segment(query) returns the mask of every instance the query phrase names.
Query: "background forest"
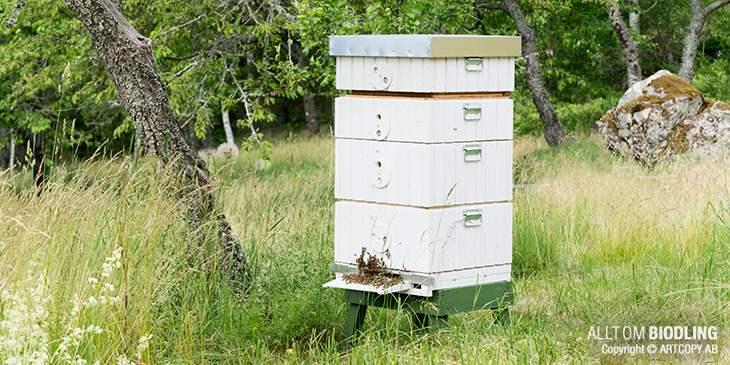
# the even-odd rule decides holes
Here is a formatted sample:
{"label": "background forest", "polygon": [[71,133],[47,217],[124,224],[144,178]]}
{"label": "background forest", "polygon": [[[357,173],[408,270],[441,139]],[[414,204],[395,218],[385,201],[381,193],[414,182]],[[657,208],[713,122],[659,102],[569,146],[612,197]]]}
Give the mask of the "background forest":
{"label": "background forest", "polygon": [[[514,23],[505,13],[468,1],[236,1],[152,1],[122,0],[122,12],[141,33],[151,38],[162,77],[189,142],[194,148],[215,147],[226,140],[221,123],[222,111],[229,111],[239,127],[237,132],[251,148],[261,144],[259,130],[292,131],[307,128],[311,135],[332,125],[334,89],[334,59],[328,56],[328,35],[337,34],[423,33],[516,35]],[[132,148],[133,122],[115,96],[115,90],[80,24],[63,2],[48,0],[29,1],[14,27],[3,27],[0,42],[0,166],[8,168],[11,140],[15,141],[17,161],[24,164],[33,150],[54,151],[52,159],[73,155],[82,158],[89,156],[103,144],[108,155]],[[546,87],[567,132],[584,133],[611,106],[626,87],[626,74],[619,41],[609,23],[605,3],[594,1],[558,1],[521,1],[522,11],[537,32],[538,50]],[[638,44],[644,78],[663,68],[677,73],[682,57],[682,42],[691,17],[690,3],[683,0],[642,1],[619,4],[628,24],[629,13],[639,14],[640,24],[631,33]],[[712,13],[701,36],[693,84],[708,97],[723,100],[730,98],[730,10],[726,7]],[[517,76],[515,135],[540,134],[541,125],[522,74],[524,61],[518,61]],[[15,1],[2,1],[2,15],[8,19],[15,6]],[[266,141],[262,153],[269,154]]]}

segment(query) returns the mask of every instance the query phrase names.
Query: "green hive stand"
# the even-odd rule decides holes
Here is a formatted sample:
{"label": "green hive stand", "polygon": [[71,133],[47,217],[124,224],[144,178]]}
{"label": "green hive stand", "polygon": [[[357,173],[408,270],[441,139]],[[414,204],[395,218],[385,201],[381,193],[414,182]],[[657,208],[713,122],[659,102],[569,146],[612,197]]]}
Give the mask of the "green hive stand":
{"label": "green hive stand", "polygon": [[364,324],[367,307],[372,306],[393,309],[403,308],[414,314],[416,325],[434,332],[447,325],[447,319],[449,315],[463,312],[486,309],[495,310],[495,318],[504,325],[509,324],[510,318],[507,306],[511,304],[513,300],[512,290],[510,282],[499,282],[475,286],[434,291],[432,297],[422,297],[398,293],[390,294],[381,294],[345,289],[343,300],[350,304],[345,329],[345,337],[352,340]]}

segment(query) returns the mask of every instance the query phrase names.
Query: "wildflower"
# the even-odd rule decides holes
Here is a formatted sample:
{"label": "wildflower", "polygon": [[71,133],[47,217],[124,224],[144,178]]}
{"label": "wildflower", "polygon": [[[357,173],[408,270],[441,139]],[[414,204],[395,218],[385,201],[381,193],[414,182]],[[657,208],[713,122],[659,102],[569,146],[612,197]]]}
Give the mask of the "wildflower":
{"label": "wildflower", "polygon": [[113,272],[113,266],[108,263],[104,263],[102,267],[102,277],[110,277],[112,270]]}
{"label": "wildflower", "polygon": [[80,299],[78,295],[78,294],[75,293],[74,296],[74,300],[71,301],[72,304],[74,304],[73,309],[72,307],[71,315],[75,317],[77,315],[81,308],[80,307]]}
{"label": "wildflower", "polygon": [[127,355],[122,354],[117,357],[117,365],[133,365],[133,363],[125,356]]}
{"label": "wildflower", "polygon": [[27,364],[44,364],[49,362],[48,349],[48,335],[47,331],[49,313],[45,307],[52,299],[46,294],[48,290],[45,277],[41,275],[37,276],[33,275],[33,268],[29,272],[29,278],[16,284],[3,292],[0,307],[3,308],[0,323],[0,352],[5,359],[2,365]]}
{"label": "wildflower", "polygon": [[99,304],[98,300],[93,296],[90,296],[84,304],[84,305],[88,307],[91,306],[91,307],[95,306]]}
{"label": "wildflower", "polygon": [[95,334],[99,334],[103,333],[103,329],[99,327],[94,325],[90,325],[86,330],[86,332]]}
{"label": "wildflower", "polygon": [[77,355],[76,354],[76,358],[70,363],[73,365],[86,365],[88,362],[84,359]]}
{"label": "wildflower", "polygon": [[254,164],[254,168],[255,168],[258,170],[262,170],[266,169],[267,165],[267,162],[263,159],[258,159]]}
{"label": "wildflower", "polygon": [[112,292],[114,291],[114,287],[113,284],[107,283],[105,283],[104,286],[104,290],[107,292]]}
{"label": "wildflower", "polygon": [[137,352],[137,359],[141,359],[142,355],[142,351],[143,353],[149,347],[150,343],[149,343],[152,337],[152,334],[146,334],[141,337],[138,341]]}
{"label": "wildflower", "polygon": [[106,258],[104,263],[102,266],[102,277],[110,277],[111,274],[114,268],[117,268],[121,267],[122,248],[123,247],[119,246],[113,251],[111,256]]}
{"label": "wildflower", "polygon": [[97,279],[93,277],[89,277],[88,280],[88,282],[92,284],[96,284],[98,283],[98,279]]}

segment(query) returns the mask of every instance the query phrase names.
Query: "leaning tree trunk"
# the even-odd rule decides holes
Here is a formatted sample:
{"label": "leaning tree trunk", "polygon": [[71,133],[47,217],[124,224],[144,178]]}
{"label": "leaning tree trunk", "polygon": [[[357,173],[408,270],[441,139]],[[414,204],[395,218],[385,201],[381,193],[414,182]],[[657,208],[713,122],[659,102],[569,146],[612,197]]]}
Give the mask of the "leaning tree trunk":
{"label": "leaning tree trunk", "polygon": [[678,76],[686,81],[691,83],[694,75],[694,66],[696,58],[697,49],[699,45],[701,35],[704,29],[707,19],[712,12],[730,3],[730,0],[719,0],[714,2],[703,9],[702,6],[702,0],[689,0],[692,13],[690,23],[683,42],[683,51],[680,70]]}
{"label": "leaning tree trunk", "polygon": [[626,26],[622,18],[620,10],[617,5],[609,2],[605,5],[608,11],[610,25],[614,30],[620,42],[623,55],[626,67],[627,83],[629,87],[635,83],[641,80],[641,74],[638,43],[633,38],[629,30]]}
{"label": "leaning tree trunk", "polygon": [[544,86],[542,72],[539,62],[539,54],[536,43],[536,31],[527,21],[519,6],[515,0],[503,0],[502,2],[494,3],[485,2],[477,0],[476,5],[484,4],[488,9],[498,9],[503,11],[511,17],[515,24],[518,33],[521,37],[522,43],[522,50],[526,64],[524,74],[534,102],[543,124],[543,128],[544,136],[549,146],[554,147],[561,143],[566,136],[558,116],[554,109],[547,91]]}
{"label": "leaning tree trunk", "polygon": [[[308,133],[313,136],[318,135],[320,131],[314,93],[309,83],[305,80],[302,86],[303,92],[302,97]],[[299,67],[306,71],[310,64],[310,63],[308,58],[303,54],[299,41],[294,42],[294,48],[297,58]]]}
{"label": "leaning tree trunk", "polygon": [[196,232],[200,232],[205,222],[211,220],[215,221],[218,238],[218,252],[221,256],[221,270],[225,270],[233,286],[241,290],[250,280],[250,271],[239,240],[232,235],[230,226],[216,201],[216,192],[211,185],[211,180],[205,163],[193,153],[183,137],[182,131],[170,105],[165,87],[158,71],[150,40],[143,36],[132,27],[119,11],[114,0],[65,0],[67,5],[84,25],[96,51],[112,78],[121,101],[133,119],[140,150],[144,154],[155,154],[165,163],[175,161],[179,169],[180,182],[183,188],[178,197],[186,207],[188,225]]}

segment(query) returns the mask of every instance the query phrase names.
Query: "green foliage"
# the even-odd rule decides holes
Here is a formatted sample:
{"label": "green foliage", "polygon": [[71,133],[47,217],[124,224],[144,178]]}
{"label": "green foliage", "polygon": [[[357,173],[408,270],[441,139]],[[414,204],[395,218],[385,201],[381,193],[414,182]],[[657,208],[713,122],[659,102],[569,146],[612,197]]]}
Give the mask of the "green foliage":
{"label": "green foliage", "polygon": [[[607,111],[615,106],[621,94],[616,92],[612,92],[603,98],[596,98],[583,103],[566,103],[562,102],[554,105],[556,111],[567,134],[568,133],[587,134],[591,132],[592,125],[601,118]],[[515,100],[514,133],[517,135],[540,135],[542,132],[542,124],[538,114],[533,104],[525,97],[521,94],[515,93],[514,96]]]}
{"label": "green foliage", "polygon": [[[305,90],[329,99],[336,95],[334,59],[328,56],[328,35],[346,34],[421,33],[517,35],[512,20],[501,11],[474,6],[474,2],[462,0],[413,1],[405,2],[389,0],[361,1],[330,0],[314,1],[225,0],[213,2],[194,0],[189,2],[124,0],[122,12],[139,31],[152,39],[154,52],[173,107],[183,125],[194,124],[194,134],[201,139],[219,121],[221,110],[229,110],[244,133],[247,147],[262,148],[261,157],[270,155],[258,132],[262,126],[277,122],[292,123],[280,109],[299,103]],[[105,143],[111,153],[128,147],[134,125],[116,98],[114,87],[96,56],[80,23],[61,1],[33,0],[20,15],[17,26],[0,30],[0,127],[19,129],[18,143],[22,145],[35,133],[53,134],[48,143],[86,156]],[[522,1],[518,3],[536,32],[545,83],[568,131],[583,131],[624,87],[624,66],[620,48],[608,21],[603,1]],[[682,0],[640,1],[636,10],[627,2],[619,2],[625,16],[632,11],[641,13],[641,34],[633,34],[640,44],[644,76],[663,68],[677,70],[682,40],[689,15],[688,5]],[[718,51],[730,55],[729,11],[721,8],[708,21],[698,65],[698,83],[711,94],[724,99],[723,83],[709,83],[728,74],[722,63],[713,62]],[[522,73],[523,60],[516,61],[516,133],[539,133],[540,128],[529,95]],[[1,0],[2,16],[7,16],[15,4],[15,0]]]}
{"label": "green foliage", "polygon": [[700,60],[695,76],[693,79],[693,85],[706,97],[727,102],[730,101],[730,56],[721,54],[720,58],[713,59],[707,58]]}
{"label": "green foliage", "polygon": [[[14,28],[4,27],[0,30],[0,86],[3,92],[0,98],[0,126],[20,130],[18,141],[21,145],[34,134],[45,133],[48,137],[48,150],[76,148],[83,154],[94,150],[112,136],[117,124],[124,118],[124,112],[115,99],[114,87],[104,74],[104,70],[95,56],[81,24],[62,1],[39,0],[31,2],[21,13],[18,24]],[[121,149],[130,135],[119,130],[116,135],[124,140],[112,145],[113,149]],[[0,4],[1,9],[12,9],[16,2],[11,0],[3,0]],[[4,11],[2,17],[8,16],[10,12]]]}
{"label": "green foliage", "polygon": [[[580,103],[596,98],[605,97],[607,91],[622,90],[623,72],[616,72],[623,69],[623,59],[612,29],[608,22],[608,17],[604,5],[594,2],[560,1],[550,2],[527,2],[522,9],[531,25],[537,30],[538,36],[537,42],[546,86],[557,102]],[[527,90],[523,78],[517,75],[516,80],[522,91]]]}

